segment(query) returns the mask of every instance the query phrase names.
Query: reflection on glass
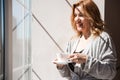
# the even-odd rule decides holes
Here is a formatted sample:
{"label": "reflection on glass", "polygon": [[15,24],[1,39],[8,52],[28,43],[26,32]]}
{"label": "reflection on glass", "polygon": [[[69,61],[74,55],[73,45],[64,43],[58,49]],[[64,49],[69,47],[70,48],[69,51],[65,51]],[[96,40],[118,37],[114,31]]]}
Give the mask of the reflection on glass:
{"label": "reflection on glass", "polygon": [[3,78],[3,13],[4,15],[3,10],[3,0],[0,0],[0,80],[4,79]]}
{"label": "reflection on glass", "polygon": [[31,80],[31,58],[30,43],[30,25],[31,27],[30,22],[31,24],[30,20],[31,22],[30,18],[31,20],[30,11],[30,0],[14,0],[12,1],[13,5],[13,12],[12,10],[13,14],[13,34],[12,32],[13,38],[13,80]]}

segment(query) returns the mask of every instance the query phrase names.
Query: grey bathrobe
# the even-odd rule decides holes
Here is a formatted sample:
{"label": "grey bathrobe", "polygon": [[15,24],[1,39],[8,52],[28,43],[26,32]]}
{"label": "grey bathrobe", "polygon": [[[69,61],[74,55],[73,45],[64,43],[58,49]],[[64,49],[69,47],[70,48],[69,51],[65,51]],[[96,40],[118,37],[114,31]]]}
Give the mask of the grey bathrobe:
{"label": "grey bathrobe", "polygon": [[[67,80],[112,80],[114,77],[116,73],[116,53],[115,48],[113,44],[113,41],[112,41],[110,36],[106,32],[102,32],[98,37],[92,39],[92,40],[84,50],[85,51],[81,52],[85,54],[89,56],[88,57],[87,61],[83,64],[78,64],[74,65],[74,71],[72,70],[71,69],[69,65],[64,66],[62,69],[58,69],[62,77],[65,77],[69,79]],[[72,54],[73,54],[74,51],[76,47],[78,39],[74,39],[76,40],[70,40],[72,41],[68,42],[67,47],[67,53]]]}

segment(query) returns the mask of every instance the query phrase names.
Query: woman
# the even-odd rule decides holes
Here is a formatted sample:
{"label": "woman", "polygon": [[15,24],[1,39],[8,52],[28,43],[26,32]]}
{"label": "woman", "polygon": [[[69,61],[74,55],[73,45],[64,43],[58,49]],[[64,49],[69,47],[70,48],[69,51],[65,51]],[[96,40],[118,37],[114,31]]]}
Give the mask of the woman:
{"label": "woman", "polygon": [[112,41],[111,38],[108,33],[104,31],[104,24],[101,18],[99,10],[95,3],[91,0],[80,0],[79,2],[73,5],[72,11],[71,22],[74,30],[76,31],[77,35],[78,36],[73,37],[68,43],[66,52],[70,54],[68,57],[72,62],[67,65],[59,64],[55,63],[57,66],[57,68],[62,76],[67,78],[70,80],[111,80],[115,77],[116,71],[116,54],[114,46]]}

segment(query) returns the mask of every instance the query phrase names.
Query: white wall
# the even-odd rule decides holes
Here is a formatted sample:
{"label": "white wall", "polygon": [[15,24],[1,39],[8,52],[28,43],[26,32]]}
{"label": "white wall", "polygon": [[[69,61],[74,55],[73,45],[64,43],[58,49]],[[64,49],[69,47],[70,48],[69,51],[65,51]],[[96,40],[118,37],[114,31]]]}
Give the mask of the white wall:
{"label": "white wall", "polygon": [[[63,49],[65,49],[65,45],[66,43],[70,38],[73,34],[74,33],[71,27],[70,18],[71,12],[71,8],[67,3],[65,0],[32,0],[32,11],[33,13],[46,29],[52,36],[61,47]],[[60,51],[53,42],[50,38],[41,27],[33,17],[32,22],[32,49],[32,58],[33,68],[38,74],[40,76],[42,80],[65,80],[67,79],[63,79],[58,72],[55,65],[52,62],[52,60],[54,60],[56,56],[55,54],[59,52],[61,52]],[[104,18],[104,0],[95,0],[95,1],[99,7],[102,14],[102,18]],[[67,0],[72,4],[78,0]],[[33,80],[37,80],[37,79],[34,74],[33,79]]]}

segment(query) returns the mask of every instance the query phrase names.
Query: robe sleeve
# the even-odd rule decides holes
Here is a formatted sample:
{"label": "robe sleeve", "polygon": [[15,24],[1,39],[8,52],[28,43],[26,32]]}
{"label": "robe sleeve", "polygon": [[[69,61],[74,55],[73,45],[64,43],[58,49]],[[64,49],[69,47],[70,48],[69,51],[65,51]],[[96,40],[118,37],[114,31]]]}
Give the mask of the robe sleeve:
{"label": "robe sleeve", "polygon": [[61,69],[57,68],[61,76],[64,77],[69,78],[70,76],[70,72],[67,65],[66,65]]}
{"label": "robe sleeve", "polygon": [[[62,77],[65,77],[69,79],[70,77],[70,69],[69,71],[68,65],[63,65],[65,66],[61,69],[57,68],[59,72]],[[70,42],[68,42],[66,46],[66,53],[69,53],[71,49]]]}

